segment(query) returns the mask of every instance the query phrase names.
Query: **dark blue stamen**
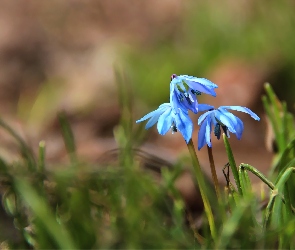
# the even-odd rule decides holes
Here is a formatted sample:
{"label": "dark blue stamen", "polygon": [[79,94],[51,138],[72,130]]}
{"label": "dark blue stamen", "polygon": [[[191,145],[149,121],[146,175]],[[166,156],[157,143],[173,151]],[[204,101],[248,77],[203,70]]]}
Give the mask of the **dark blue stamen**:
{"label": "dark blue stamen", "polygon": [[188,102],[191,106],[192,102],[190,98],[188,97],[190,96],[186,96],[187,103]]}
{"label": "dark blue stamen", "polygon": [[216,139],[220,139],[221,132],[220,125],[221,124],[217,123],[214,129],[214,135],[218,138]]}
{"label": "dark blue stamen", "polygon": [[229,137],[229,131],[227,127],[223,125],[222,128],[226,136]]}
{"label": "dark blue stamen", "polygon": [[176,125],[174,123],[171,127],[172,133],[177,132],[178,131]]}
{"label": "dark blue stamen", "polygon": [[182,101],[184,100],[185,96],[183,93],[180,93],[178,96],[179,101],[183,102]]}
{"label": "dark blue stamen", "polygon": [[196,95],[201,95],[201,92],[196,90],[191,90],[192,93]]}
{"label": "dark blue stamen", "polygon": [[192,102],[188,93],[184,92],[186,93],[183,93],[184,96],[187,101],[191,106]]}

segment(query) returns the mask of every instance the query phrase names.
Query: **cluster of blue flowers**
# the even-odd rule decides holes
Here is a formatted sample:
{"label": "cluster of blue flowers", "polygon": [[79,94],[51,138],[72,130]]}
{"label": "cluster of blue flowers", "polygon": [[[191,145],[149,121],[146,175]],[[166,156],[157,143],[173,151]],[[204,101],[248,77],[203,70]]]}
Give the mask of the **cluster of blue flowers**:
{"label": "cluster of blue flowers", "polygon": [[191,140],[193,129],[193,123],[188,113],[189,110],[196,114],[199,112],[207,111],[200,116],[198,120],[198,125],[201,125],[198,135],[198,148],[199,150],[207,143],[208,147],[212,147],[211,138],[212,127],[214,127],[214,134],[219,140],[221,133],[221,128],[229,138],[229,132],[234,133],[239,140],[244,129],[243,122],[237,117],[228,111],[229,109],[244,112],[248,114],[254,119],[259,121],[260,119],[256,114],[246,107],[236,106],[222,106],[216,109],[210,105],[198,103],[197,96],[203,93],[216,96],[214,89],[218,87],[217,85],[206,79],[185,75],[178,75],[174,74],[171,76],[170,89],[170,102],[160,105],[158,109],[149,113],[137,121],[135,122],[138,123],[149,119],[145,127],[147,129],[148,129],[157,123],[157,127],[159,134],[164,135],[171,129],[172,133],[179,131],[182,135],[187,143]]}

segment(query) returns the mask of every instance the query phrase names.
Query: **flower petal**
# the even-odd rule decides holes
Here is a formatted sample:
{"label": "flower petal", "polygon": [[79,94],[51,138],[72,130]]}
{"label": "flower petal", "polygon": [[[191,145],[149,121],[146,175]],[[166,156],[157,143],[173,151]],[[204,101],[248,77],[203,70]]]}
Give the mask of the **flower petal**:
{"label": "flower petal", "polygon": [[188,86],[194,90],[200,91],[200,92],[211,95],[215,97],[216,95],[216,94],[213,88],[211,88],[207,86],[205,86],[198,82],[187,80],[185,80],[185,82]]}
{"label": "flower petal", "polygon": [[210,81],[204,78],[199,78],[191,76],[183,75],[181,75],[177,77],[181,79],[189,86],[189,87],[195,90],[197,90],[203,93],[209,94],[213,96],[216,96],[216,94],[214,90],[214,88],[217,88],[218,86]]}
{"label": "flower petal", "polygon": [[158,109],[151,112],[145,115],[145,116],[135,122],[138,123],[144,121],[154,116],[159,116],[163,113],[165,109],[168,109],[166,108],[170,106],[170,104],[169,103],[165,103],[161,105],[160,105]]}
{"label": "flower petal", "polygon": [[200,150],[206,143],[206,135],[205,137],[206,132],[207,122],[208,116],[204,118],[206,118],[206,120],[201,124],[198,134],[198,150]]}
{"label": "flower petal", "polygon": [[236,121],[236,117],[234,115],[227,111],[228,110],[218,108],[218,109],[214,111],[214,114],[217,120],[219,121],[228,128],[230,132],[235,133],[236,133],[235,127],[237,123]]}
{"label": "flower petal", "polygon": [[186,111],[191,108],[187,103],[187,101],[186,100],[182,101],[180,101],[176,93],[177,92],[174,92],[170,94],[170,98],[172,106],[175,112],[178,113],[179,109],[184,110],[182,111]]}
{"label": "flower petal", "polygon": [[212,110],[214,109],[214,106],[213,106],[206,104],[198,104],[198,110],[199,112],[203,111]]}
{"label": "flower petal", "polygon": [[173,120],[173,115],[172,108],[168,108],[163,114],[161,114],[158,120],[157,127],[159,134],[164,135],[168,132],[171,127]]}
{"label": "flower petal", "polygon": [[158,120],[161,114],[162,113],[158,113],[158,114],[151,117],[148,121],[145,126],[145,129],[149,129],[150,128],[157,123]]}
{"label": "flower petal", "polygon": [[208,146],[211,147],[212,147],[211,140],[211,128],[212,130],[211,126],[212,128],[211,123],[211,116],[207,116],[209,117],[206,119],[206,141]]}
{"label": "flower petal", "polygon": [[199,125],[203,122],[206,117],[211,115],[212,112],[214,112],[214,110],[212,111],[208,111],[201,115],[198,119],[198,125]]}
{"label": "flower petal", "polygon": [[238,111],[243,112],[248,114],[254,119],[259,121],[260,119],[257,115],[248,108],[247,107],[235,106],[222,106],[219,108],[228,109],[234,110]]}
{"label": "flower petal", "polygon": [[215,84],[209,80],[205,78],[201,78],[185,75],[180,75],[180,77],[181,77],[188,80],[200,83],[203,85],[208,86],[210,88],[218,88],[218,85]]}
{"label": "flower petal", "polygon": [[188,143],[192,136],[193,127],[193,123],[191,119],[188,114],[180,110],[180,112],[175,115],[175,120],[176,126],[178,130],[179,131],[180,131],[184,138],[186,142],[187,143]]}
{"label": "flower petal", "polygon": [[227,111],[222,113],[224,114],[222,115],[229,117],[227,118],[231,120],[231,121],[234,126],[235,132],[233,132],[229,130],[230,132],[235,133],[238,139],[240,140],[244,129],[244,126],[242,120],[236,116],[231,113]]}
{"label": "flower petal", "polygon": [[161,105],[160,105],[158,109],[149,113],[140,119],[135,122],[137,123],[141,122],[150,118],[150,119],[147,123],[145,127],[145,129],[148,129],[154,125],[158,120],[161,114],[168,108],[170,108],[171,105],[169,103],[165,103]]}
{"label": "flower petal", "polygon": [[241,119],[237,117],[236,116],[237,124],[235,128],[236,130],[236,135],[238,140],[240,140],[244,129],[244,125]]}
{"label": "flower petal", "polygon": [[197,98],[195,94],[191,94],[191,90],[190,88],[188,93],[189,97],[189,101],[187,100],[186,100],[188,104],[189,108],[187,108],[196,114],[197,112],[198,114],[198,102]]}

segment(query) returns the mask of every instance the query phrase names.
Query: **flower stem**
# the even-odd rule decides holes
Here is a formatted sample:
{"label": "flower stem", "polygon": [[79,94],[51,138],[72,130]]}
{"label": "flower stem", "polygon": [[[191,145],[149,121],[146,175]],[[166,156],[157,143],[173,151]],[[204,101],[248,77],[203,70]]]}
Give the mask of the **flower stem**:
{"label": "flower stem", "polygon": [[212,150],[212,148],[207,145],[209,159],[210,163],[211,173],[213,179],[216,195],[219,202],[221,202],[221,201],[220,197],[221,199],[220,193],[219,184],[217,176],[216,171],[213,155]]}
{"label": "flower stem", "polygon": [[193,166],[200,191],[201,195],[204,205],[205,212],[207,216],[211,233],[213,239],[217,238],[216,237],[216,231],[215,224],[212,211],[207,194],[206,189],[205,180],[198,160],[192,140],[190,140],[187,145],[192,159]]}
{"label": "flower stem", "polygon": [[236,164],[229,141],[224,132],[223,134],[223,138],[226,150],[228,156],[229,162],[234,178],[236,185],[238,189],[239,194],[242,195],[242,191],[240,182],[239,178],[238,169],[236,165]]}

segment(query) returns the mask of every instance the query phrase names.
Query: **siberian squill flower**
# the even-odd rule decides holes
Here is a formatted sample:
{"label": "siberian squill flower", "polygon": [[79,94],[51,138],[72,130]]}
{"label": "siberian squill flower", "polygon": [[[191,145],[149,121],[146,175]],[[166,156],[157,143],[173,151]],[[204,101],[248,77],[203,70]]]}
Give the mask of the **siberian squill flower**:
{"label": "siberian squill flower", "polygon": [[179,108],[176,110],[172,107],[170,103],[165,103],[160,105],[158,109],[149,113],[140,119],[135,122],[138,123],[149,119],[145,127],[147,129],[151,128],[157,122],[157,127],[159,134],[164,135],[171,129],[173,133],[178,131],[182,134],[187,144],[191,138],[193,129],[193,124],[188,114],[188,111]]}
{"label": "siberian squill flower", "polygon": [[212,147],[211,140],[211,135],[212,125],[214,128],[214,134],[219,140],[221,133],[221,128],[229,138],[229,132],[236,134],[236,136],[240,141],[244,128],[242,120],[228,111],[228,109],[239,111],[249,114],[252,118],[259,121],[260,119],[256,114],[249,109],[245,107],[237,106],[221,106],[217,109],[214,109],[214,107],[206,104],[199,104],[199,111],[203,111],[210,110],[200,116],[198,120],[198,124],[201,125],[198,135],[198,147],[199,151],[207,142],[208,147]]}
{"label": "siberian squill flower", "polygon": [[178,75],[174,74],[171,76],[170,89],[170,102],[175,110],[182,109],[190,110],[195,113],[199,112],[198,111],[198,106],[197,95],[203,93],[211,95],[215,97],[216,95],[214,88],[217,88],[218,86],[210,81],[204,78],[199,78],[191,76],[185,75]]}

